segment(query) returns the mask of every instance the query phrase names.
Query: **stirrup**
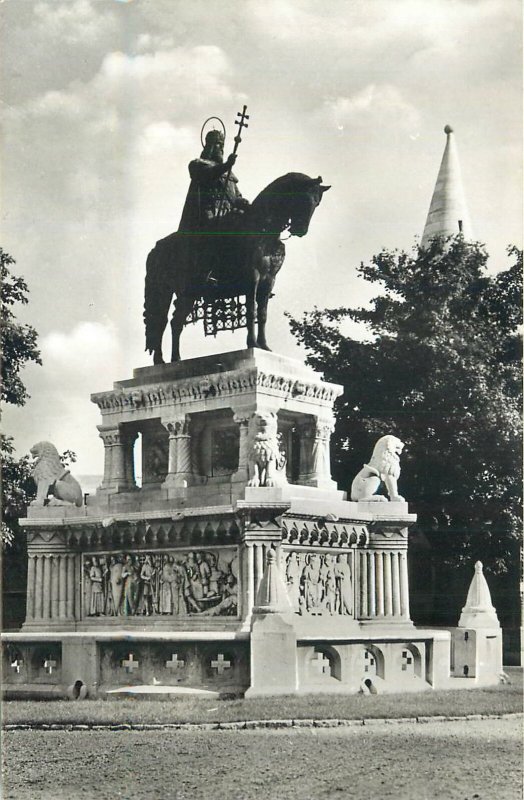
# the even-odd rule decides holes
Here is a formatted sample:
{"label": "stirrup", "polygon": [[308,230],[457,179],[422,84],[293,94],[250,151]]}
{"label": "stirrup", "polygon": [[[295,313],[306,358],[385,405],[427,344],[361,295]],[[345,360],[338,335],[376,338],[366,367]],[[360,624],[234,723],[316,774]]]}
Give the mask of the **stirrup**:
{"label": "stirrup", "polygon": [[207,275],[205,279],[206,283],[217,285],[218,281],[212,274],[212,271],[210,271]]}

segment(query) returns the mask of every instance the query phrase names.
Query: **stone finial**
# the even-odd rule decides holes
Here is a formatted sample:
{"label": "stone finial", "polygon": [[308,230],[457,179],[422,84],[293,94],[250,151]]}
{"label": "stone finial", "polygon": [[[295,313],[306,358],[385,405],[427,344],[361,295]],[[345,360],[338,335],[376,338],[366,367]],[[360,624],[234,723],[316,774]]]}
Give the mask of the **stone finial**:
{"label": "stone finial", "polygon": [[467,205],[463,188],[459,159],[452,127],[448,123],[444,129],[446,136],[446,144],[425,225],[421,241],[421,248],[427,248],[434,237],[440,236],[445,237],[462,233],[466,239],[472,239],[472,230]]}
{"label": "stone finial", "polygon": [[[37,496],[31,505],[35,506],[54,505],[75,505],[80,508],[83,504],[83,494],[79,483],[62,464],[56,447],[50,442],[43,441],[36,444],[31,448],[30,453],[35,459],[32,470],[32,475],[37,487]],[[51,499],[47,500],[49,494]]]}
{"label": "stone finial", "polygon": [[461,628],[499,628],[500,624],[495,609],[492,604],[490,592],[486,579],[483,573],[483,564],[478,560],[475,565],[475,572],[469,588],[465,605],[462,610],[458,625]]}
{"label": "stone finial", "polygon": [[276,554],[274,550],[270,549],[267,554],[267,559],[266,568],[258,589],[254,611],[254,613],[258,614],[279,613],[284,614],[293,612],[289,597],[276,560]]}

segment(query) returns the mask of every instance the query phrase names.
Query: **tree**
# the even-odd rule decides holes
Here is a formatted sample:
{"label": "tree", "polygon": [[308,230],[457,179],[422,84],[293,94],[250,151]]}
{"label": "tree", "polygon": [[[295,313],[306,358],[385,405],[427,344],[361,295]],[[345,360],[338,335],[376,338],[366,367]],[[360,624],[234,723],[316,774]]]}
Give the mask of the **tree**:
{"label": "tree", "polygon": [[[490,574],[504,576],[517,586],[521,498],[521,339],[517,327],[522,324],[522,253],[512,246],[508,251],[515,264],[494,276],[486,273],[487,255],[482,245],[466,243],[461,236],[434,240],[429,249],[414,248],[413,253],[382,251],[368,265],[360,264],[359,275],[382,289],[367,308],[314,309],[299,320],[290,319],[292,331],[308,352],[307,362],[330,380],[345,386],[337,408],[337,422],[334,437],[334,476],[346,487],[368,457],[375,440],[386,433],[393,433],[406,443],[402,464],[401,489],[418,515],[418,526],[431,540],[440,575],[467,566],[469,576],[473,562],[479,558]],[[363,324],[371,336],[363,342],[342,333],[346,319]]]}
{"label": "tree", "polygon": [[28,303],[28,287],[24,280],[11,274],[9,267],[15,263],[14,259],[0,247],[0,277],[1,281],[0,304],[0,310],[2,323],[1,332],[1,348],[2,356],[1,373],[2,379],[1,400],[18,406],[23,406],[28,398],[28,394],[19,374],[24,365],[31,361],[41,365],[40,353],[36,346],[37,338],[37,333],[32,326],[20,324],[11,309],[15,304],[20,303],[24,305]]}
{"label": "tree", "polygon": [[[18,535],[18,519],[25,511],[29,502],[35,495],[35,486],[32,480],[29,455],[18,459],[14,456],[14,447],[12,438],[3,434],[0,437],[0,453],[2,461],[2,512],[1,535],[3,556],[2,560],[4,603],[4,627],[17,626],[23,619],[23,597],[25,590],[27,552],[24,537]],[[27,304],[28,287],[23,279],[12,274],[10,268],[16,261],[0,247],[0,303],[1,325],[0,339],[2,356],[1,371],[2,383],[0,396],[2,401],[19,406],[24,406],[29,396],[19,373],[28,362],[41,363],[40,353],[37,347],[37,333],[32,326],[18,323],[12,308],[18,304]]]}
{"label": "tree", "polygon": [[[20,371],[30,361],[41,364],[40,353],[36,346],[37,334],[33,326],[21,324],[17,321],[12,309],[17,303],[28,304],[28,287],[23,279],[12,274],[8,268],[16,262],[0,247],[0,271],[1,285],[0,296],[2,361],[1,366],[2,383],[1,390],[1,398],[4,402],[19,406],[24,406],[29,396],[20,376]],[[22,514],[33,495],[34,489],[30,475],[29,457],[25,456],[18,460],[14,457],[13,438],[2,435],[0,442],[0,450],[2,458],[2,507],[3,511],[2,532],[2,546],[12,546],[15,537],[16,520]]]}

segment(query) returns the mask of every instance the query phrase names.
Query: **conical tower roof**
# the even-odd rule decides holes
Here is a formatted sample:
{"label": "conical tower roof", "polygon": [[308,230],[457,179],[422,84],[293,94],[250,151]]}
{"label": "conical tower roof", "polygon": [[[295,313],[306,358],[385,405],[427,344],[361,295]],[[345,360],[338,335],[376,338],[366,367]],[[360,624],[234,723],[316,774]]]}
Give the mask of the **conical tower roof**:
{"label": "conical tower roof", "polygon": [[445,148],[427,218],[421,242],[421,247],[427,247],[431,239],[437,236],[444,237],[462,232],[466,239],[472,239],[472,230],[464,193],[459,160],[452,127],[447,124],[444,129],[447,139]]}

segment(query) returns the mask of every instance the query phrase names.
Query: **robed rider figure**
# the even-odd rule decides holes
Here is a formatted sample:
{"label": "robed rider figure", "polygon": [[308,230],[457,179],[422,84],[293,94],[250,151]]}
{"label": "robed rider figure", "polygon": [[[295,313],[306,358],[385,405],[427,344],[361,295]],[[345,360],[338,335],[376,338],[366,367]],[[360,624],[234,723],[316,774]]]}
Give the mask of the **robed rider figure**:
{"label": "robed rider figure", "polygon": [[[221,131],[211,130],[206,135],[204,148],[199,159],[191,160],[189,167],[191,181],[178,229],[180,233],[205,233],[218,228],[222,230],[236,213],[241,213],[249,207],[249,203],[241,194],[238,188],[238,180],[231,170],[237,157],[234,152],[223,162],[224,136]],[[219,216],[222,221],[217,223]]]}

